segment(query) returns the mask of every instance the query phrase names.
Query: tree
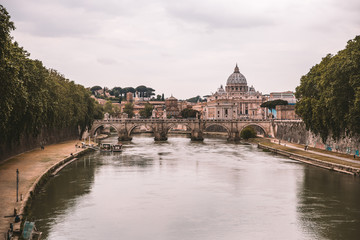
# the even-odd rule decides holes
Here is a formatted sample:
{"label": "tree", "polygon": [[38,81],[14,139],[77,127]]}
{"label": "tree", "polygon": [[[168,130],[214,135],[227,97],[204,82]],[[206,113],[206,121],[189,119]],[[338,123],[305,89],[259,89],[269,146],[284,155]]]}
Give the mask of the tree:
{"label": "tree", "polygon": [[119,117],[119,116],[121,112],[121,111],[120,107],[119,107],[115,105],[114,107],[113,105],[113,112],[114,116]]}
{"label": "tree", "polygon": [[9,146],[18,142],[21,137],[37,137],[42,131],[63,130],[69,130],[81,134],[86,128],[90,128],[95,117],[101,114],[89,90],[67,79],[55,70],[45,68],[40,60],[33,60],[29,58],[29,53],[19,46],[17,42],[13,42],[9,32],[15,29],[14,25],[10,20],[10,16],[4,7],[0,4],[0,80],[1,84],[0,93],[0,144],[6,144]]}
{"label": "tree", "polygon": [[146,118],[147,118],[151,117],[153,108],[153,105],[149,104],[151,103],[146,103],[145,106],[145,108],[141,110],[140,109],[140,113],[139,111],[141,117]]}
{"label": "tree", "polygon": [[181,111],[181,116],[184,118],[195,118],[198,113],[198,117],[199,115],[199,111],[189,108],[186,108]]}
{"label": "tree", "polygon": [[314,134],[319,134],[324,142],[331,136],[335,140],[340,138],[345,135],[360,135],[360,40],[360,36],[356,36],[355,39],[348,41],[346,48],[340,51],[335,55],[328,54],[320,63],[313,66],[307,74],[301,77],[300,85],[296,89],[296,96],[299,100],[296,106],[296,113],[302,117],[307,129],[310,129]]}
{"label": "tree", "polygon": [[114,96],[117,98],[121,95],[121,92],[122,88],[120,87],[114,87],[112,90]]}
{"label": "tree", "polygon": [[104,106],[104,111],[110,114],[111,115],[115,114],[114,113],[113,106],[111,101],[107,101]]}
{"label": "tree", "polygon": [[198,96],[191,98],[190,98],[185,101],[190,102],[197,103],[199,100],[201,103],[202,100],[200,96],[198,94]]}
{"label": "tree", "polygon": [[99,86],[94,86],[90,88],[91,91],[95,91],[100,90],[103,88]]}
{"label": "tree", "polygon": [[248,140],[250,138],[255,138],[256,136],[256,131],[250,126],[249,126],[245,128],[241,131],[240,136],[243,139]]}
{"label": "tree", "polygon": [[131,118],[135,115],[134,114],[133,108],[134,108],[133,104],[129,102],[130,103],[126,103],[124,108],[123,112],[128,114],[128,117]]}
{"label": "tree", "polygon": [[141,85],[135,88],[135,89],[139,94],[140,96],[138,97],[144,97],[146,90],[147,92],[147,87],[143,85]]}
{"label": "tree", "polygon": [[152,92],[156,91],[152,88],[147,88],[145,94],[147,98],[148,96],[148,98],[156,94]]}
{"label": "tree", "polygon": [[265,102],[261,104],[261,107],[268,108],[272,113],[272,110],[276,108],[276,106],[281,105],[288,105],[288,102],[284,100],[278,99],[277,100],[269,101]]}

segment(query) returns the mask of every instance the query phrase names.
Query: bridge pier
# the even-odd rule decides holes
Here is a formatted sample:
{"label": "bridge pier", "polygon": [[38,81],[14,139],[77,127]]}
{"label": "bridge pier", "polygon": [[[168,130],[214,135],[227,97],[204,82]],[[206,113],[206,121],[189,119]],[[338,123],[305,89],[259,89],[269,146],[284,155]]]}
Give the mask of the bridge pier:
{"label": "bridge pier", "polygon": [[202,141],[204,140],[203,136],[203,132],[202,131],[198,129],[194,129],[193,131],[192,129],[191,136],[191,140],[194,141]]}
{"label": "bridge pier", "polygon": [[230,132],[227,140],[232,142],[236,142],[240,141],[240,135],[239,131],[235,130]]}
{"label": "bridge pier", "polygon": [[167,136],[167,128],[165,127],[163,122],[160,122],[156,124],[155,125],[153,129],[154,133],[154,140],[157,141],[166,141],[168,139]]}
{"label": "bridge pier", "polygon": [[165,131],[154,131],[154,140],[157,141],[166,141],[168,139],[167,136],[167,132]]}
{"label": "bridge pier", "polygon": [[131,141],[132,139],[133,138],[129,135],[127,130],[126,129],[122,129],[118,131],[118,141]]}

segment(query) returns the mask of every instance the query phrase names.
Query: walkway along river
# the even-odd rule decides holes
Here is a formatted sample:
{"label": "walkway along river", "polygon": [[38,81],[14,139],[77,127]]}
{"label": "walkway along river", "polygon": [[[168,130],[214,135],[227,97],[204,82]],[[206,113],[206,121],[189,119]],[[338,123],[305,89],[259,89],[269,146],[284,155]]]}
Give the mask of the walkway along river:
{"label": "walkway along river", "polygon": [[[46,184],[40,194],[34,199],[29,218],[35,218],[37,226],[47,239],[152,239],[163,240],[223,239],[357,239],[360,234],[360,183],[359,178],[314,167],[258,149],[257,146],[228,143],[222,139],[205,139],[203,143],[192,142],[187,138],[180,136],[171,136],[167,142],[154,142],[152,137],[139,136],[124,145],[123,153],[93,153],[81,158],[68,166]],[[116,138],[105,140],[116,142]]]}

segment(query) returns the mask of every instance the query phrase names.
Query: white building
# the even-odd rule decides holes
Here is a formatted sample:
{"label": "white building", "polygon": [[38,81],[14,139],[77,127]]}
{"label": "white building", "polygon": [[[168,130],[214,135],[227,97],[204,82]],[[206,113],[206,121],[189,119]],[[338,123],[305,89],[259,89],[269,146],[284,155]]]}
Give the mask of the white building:
{"label": "white building", "polygon": [[207,103],[205,107],[203,112],[204,118],[209,119],[237,119],[246,118],[257,119],[261,119],[265,118],[266,114],[264,109],[259,106],[264,102],[267,101],[267,98],[257,91],[256,92],[254,86],[248,87],[246,79],[244,75],[240,73],[238,66],[236,65],[234,72],[230,75],[227,81],[225,88],[221,85],[219,89],[213,94],[207,98]]}

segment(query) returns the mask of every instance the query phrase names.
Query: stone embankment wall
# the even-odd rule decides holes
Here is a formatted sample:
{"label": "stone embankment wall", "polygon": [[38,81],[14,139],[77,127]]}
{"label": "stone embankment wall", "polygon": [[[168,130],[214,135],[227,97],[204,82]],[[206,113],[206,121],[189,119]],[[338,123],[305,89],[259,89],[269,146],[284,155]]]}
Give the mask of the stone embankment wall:
{"label": "stone embankment wall", "polygon": [[284,121],[274,121],[273,124],[275,138],[282,140],[283,140],[294,143],[302,144],[306,144],[308,140],[309,136],[310,133],[306,130],[305,125],[302,121],[295,122],[289,121]]}
{"label": "stone embankment wall", "polygon": [[313,158],[289,152],[283,150],[270,147],[260,144],[258,144],[258,148],[267,150],[271,152],[285,156],[295,160],[309,164],[315,166],[343,173],[350,174],[355,176],[359,176],[360,174],[360,169],[344,165],[329,162],[323,161]]}
{"label": "stone embankment wall", "polygon": [[274,121],[273,126],[275,138],[286,141],[299,144],[306,144],[312,147],[331,150],[350,154],[355,154],[356,150],[360,150],[360,137],[354,137],[350,138],[348,137],[344,137],[338,141],[334,141],[333,139],[329,138],[326,143],[323,143],[320,137],[315,135],[311,132],[306,130],[304,122],[284,121]]}
{"label": "stone embankment wall", "polygon": [[46,129],[48,130],[43,129],[37,137],[29,136],[22,136],[18,141],[14,141],[10,143],[0,144],[0,162],[6,159],[16,155],[36,148],[40,148],[41,143],[46,147],[46,145],[52,144],[68,140],[73,140],[79,138],[79,132],[77,128],[74,129],[68,128],[64,129]]}

